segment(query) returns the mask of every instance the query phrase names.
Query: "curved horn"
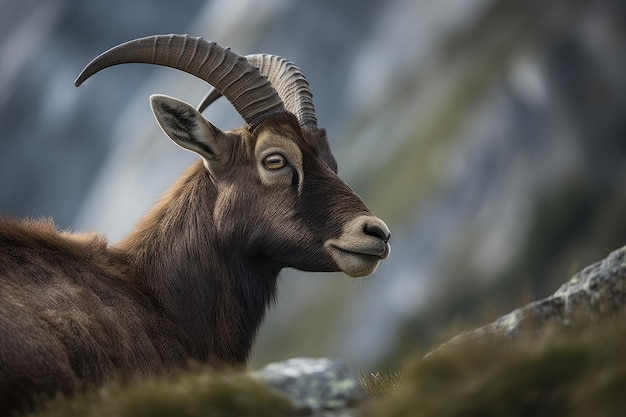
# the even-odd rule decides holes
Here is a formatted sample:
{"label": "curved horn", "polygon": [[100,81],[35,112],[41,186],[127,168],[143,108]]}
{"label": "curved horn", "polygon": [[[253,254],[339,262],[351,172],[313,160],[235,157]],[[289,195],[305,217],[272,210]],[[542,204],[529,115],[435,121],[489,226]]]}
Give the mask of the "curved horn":
{"label": "curved horn", "polygon": [[252,130],[258,126],[262,120],[273,114],[286,111],[285,107],[277,92],[270,83],[260,72],[258,68],[236,53],[211,41],[186,35],[157,35],[129,41],[112,48],[98,56],[86,66],[75,81],[75,85],[79,86],[87,79],[99,71],[108,67],[125,63],[145,63],[171,67],[181,70],[204,80],[212,85],[226,97]]}
{"label": "curved horn", "polygon": [[[246,55],[247,60],[259,68],[261,73],[267,77],[272,85],[277,91],[287,110],[295,115],[298,119],[301,126],[308,126],[317,127],[317,120],[314,107],[312,100],[312,94],[308,83],[302,71],[292,62],[276,55],[260,54]],[[216,90],[211,90],[204,98],[197,108],[200,112],[204,111],[209,105],[220,97],[220,92]]]}

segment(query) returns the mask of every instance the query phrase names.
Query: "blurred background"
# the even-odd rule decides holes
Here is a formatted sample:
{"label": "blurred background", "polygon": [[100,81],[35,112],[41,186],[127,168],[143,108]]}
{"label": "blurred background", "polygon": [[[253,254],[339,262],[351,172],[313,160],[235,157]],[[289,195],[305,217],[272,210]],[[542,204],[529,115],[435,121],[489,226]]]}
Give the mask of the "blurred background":
{"label": "blurred background", "polygon": [[[159,130],[148,105],[151,93],[166,93],[196,105],[209,88],[202,82],[179,71],[131,64],[108,69],[76,89],[72,82],[84,65],[103,50],[132,38],[154,34],[185,33],[216,40],[242,54],[265,52],[290,58],[305,72],[312,88],[320,126],[327,128],[341,175],[393,230],[392,254],[371,277],[357,281],[340,274],[313,274],[287,270],[282,273],[278,301],[260,331],[251,366],[295,356],[329,356],[341,358],[357,371],[399,367],[409,352],[434,346],[447,330],[477,327],[528,301],[547,296],[576,271],[626,243],[626,4],[621,0],[524,0],[361,0],[301,2],[285,0],[189,0],[183,3],[161,0],[0,0],[0,213],[11,216],[53,217],[60,228],[98,231],[116,243],[195,158],[172,144]],[[240,126],[243,122],[223,99],[204,114],[223,130]]]}

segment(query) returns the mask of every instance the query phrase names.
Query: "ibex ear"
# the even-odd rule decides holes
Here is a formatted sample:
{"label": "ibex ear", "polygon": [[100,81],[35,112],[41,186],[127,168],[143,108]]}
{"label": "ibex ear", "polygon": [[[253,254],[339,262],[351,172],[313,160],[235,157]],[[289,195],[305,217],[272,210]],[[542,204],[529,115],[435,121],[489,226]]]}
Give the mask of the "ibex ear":
{"label": "ibex ear", "polygon": [[223,163],[222,156],[230,154],[226,151],[230,144],[229,138],[224,132],[207,121],[195,108],[180,100],[164,95],[152,95],[150,99],[152,110],[163,131],[178,145],[196,153],[203,158],[208,168]]}

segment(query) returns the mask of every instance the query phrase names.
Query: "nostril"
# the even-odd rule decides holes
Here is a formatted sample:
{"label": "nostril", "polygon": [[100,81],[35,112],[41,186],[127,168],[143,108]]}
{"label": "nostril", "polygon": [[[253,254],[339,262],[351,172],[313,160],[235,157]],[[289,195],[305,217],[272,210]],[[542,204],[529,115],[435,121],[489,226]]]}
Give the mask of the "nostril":
{"label": "nostril", "polygon": [[388,230],[381,225],[376,223],[367,222],[364,226],[363,232],[370,236],[378,237],[386,243],[390,240],[391,234]]}

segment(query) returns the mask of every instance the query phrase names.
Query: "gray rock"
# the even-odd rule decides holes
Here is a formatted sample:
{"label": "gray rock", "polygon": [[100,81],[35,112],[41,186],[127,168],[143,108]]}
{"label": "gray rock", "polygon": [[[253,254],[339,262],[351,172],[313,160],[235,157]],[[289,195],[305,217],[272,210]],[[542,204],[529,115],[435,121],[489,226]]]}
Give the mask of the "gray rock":
{"label": "gray rock", "polygon": [[350,373],[346,365],[338,360],[323,358],[318,359],[312,358],[294,358],[283,362],[270,364],[252,374],[259,378],[288,397],[300,413],[307,414],[326,414],[330,410],[334,415],[366,398],[365,394],[359,383]]}
{"label": "gray rock", "polygon": [[544,299],[530,303],[507,314],[487,325],[469,332],[461,333],[437,349],[467,338],[480,337],[486,334],[499,334],[510,337],[515,337],[522,329],[539,332],[548,324],[557,323],[568,325],[578,317],[601,317],[623,312],[626,308],[626,246],[613,252],[605,259],[587,267],[575,275],[552,295]]}

